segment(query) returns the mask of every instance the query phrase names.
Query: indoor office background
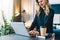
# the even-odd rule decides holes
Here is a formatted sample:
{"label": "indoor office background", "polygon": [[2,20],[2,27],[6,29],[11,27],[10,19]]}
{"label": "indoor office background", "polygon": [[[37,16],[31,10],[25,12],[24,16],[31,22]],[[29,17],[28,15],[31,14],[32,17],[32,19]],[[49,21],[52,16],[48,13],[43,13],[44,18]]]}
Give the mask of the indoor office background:
{"label": "indoor office background", "polygon": [[[29,28],[35,16],[36,12],[36,1],[34,0],[0,0],[0,32],[1,34],[2,27],[3,25],[3,28],[10,30],[10,27],[9,29],[10,25],[9,27],[10,24],[10,23],[14,21],[15,22],[21,22],[22,21],[21,18],[22,20],[21,15],[23,10],[25,10],[27,15],[27,21],[25,23],[25,27],[28,28]],[[53,30],[55,34],[56,32],[56,36],[59,36],[60,34],[60,0],[49,0],[50,3],[52,8],[55,10],[54,18],[53,23]],[[11,31],[7,31],[7,33],[5,32],[7,34],[11,33],[9,32]],[[8,26],[9,26],[8,29],[7,27]],[[4,25],[8,25],[7,26],[6,26]],[[6,24],[4,23],[8,23]],[[5,16],[2,16],[3,15]],[[4,18],[3,19],[3,17],[4,17]],[[5,21],[6,21],[7,22],[5,22]],[[6,31],[6,30],[5,29],[5,31]],[[4,31],[3,32],[4,34]]]}

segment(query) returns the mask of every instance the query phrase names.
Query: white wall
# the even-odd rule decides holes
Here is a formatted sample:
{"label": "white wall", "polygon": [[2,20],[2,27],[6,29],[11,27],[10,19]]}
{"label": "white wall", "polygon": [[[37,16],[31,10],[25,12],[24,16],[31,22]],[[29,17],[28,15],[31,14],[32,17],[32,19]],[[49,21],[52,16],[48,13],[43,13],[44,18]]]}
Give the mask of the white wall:
{"label": "white wall", "polygon": [[60,0],[49,0],[50,4],[60,4]]}

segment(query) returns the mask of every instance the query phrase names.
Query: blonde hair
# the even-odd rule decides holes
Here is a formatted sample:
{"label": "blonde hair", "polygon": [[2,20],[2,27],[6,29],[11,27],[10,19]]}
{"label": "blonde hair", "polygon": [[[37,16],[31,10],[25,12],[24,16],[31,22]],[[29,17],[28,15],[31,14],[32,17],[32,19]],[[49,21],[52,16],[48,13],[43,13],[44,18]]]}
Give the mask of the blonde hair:
{"label": "blonde hair", "polygon": [[48,5],[46,5],[46,9],[44,10],[46,15],[48,16],[48,15],[50,11],[49,7],[50,9],[50,6]]}
{"label": "blonde hair", "polygon": [[[50,4],[48,2],[45,7],[46,7],[44,10],[45,13],[48,17],[48,15],[50,11],[49,7],[50,9]],[[41,9],[39,5],[37,3],[36,5],[36,9],[38,17],[39,16],[41,12]]]}

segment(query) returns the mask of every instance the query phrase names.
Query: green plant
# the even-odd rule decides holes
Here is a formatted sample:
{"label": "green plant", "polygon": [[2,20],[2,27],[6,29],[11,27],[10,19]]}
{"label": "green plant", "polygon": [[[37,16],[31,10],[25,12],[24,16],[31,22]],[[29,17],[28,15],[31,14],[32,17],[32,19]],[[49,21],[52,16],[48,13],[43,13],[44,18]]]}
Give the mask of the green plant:
{"label": "green plant", "polygon": [[12,16],[11,22],[13,22],[14,18],[16,14],[14,12]]}
{"label": "green plant", "polygon": [[[1,25],[1,28],[0,32],[2,32],[1,35],[6,35],[10,34],[11,31],[10,26],[11,28],[10,23],[8,23],[6,18],[4,16],[4,11],[2,11],[2,16],[4,24]],[[11,22],[13,22],[15,16],[15,12],[12,16]]]}
{"label": "green plant", "polygon": [[1,30],[2,34],[0,35],[6,35],[10,33],[10,25],[8,25],[7,21],[4,16],[4,11],[2,11],[2,16],[4,24],[2,26]]}

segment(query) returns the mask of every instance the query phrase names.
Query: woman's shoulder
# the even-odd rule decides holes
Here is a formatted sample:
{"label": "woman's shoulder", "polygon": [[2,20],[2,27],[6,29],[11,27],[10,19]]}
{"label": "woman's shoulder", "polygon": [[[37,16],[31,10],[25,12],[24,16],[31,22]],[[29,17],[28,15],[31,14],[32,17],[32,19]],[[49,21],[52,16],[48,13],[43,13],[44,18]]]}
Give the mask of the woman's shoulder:
{"label": "woman's shoulder", "polygon": [[50,11],[53,12],[54,12],[54,9],[50,8]]}
{"label": "woman's shoulder", "polygon": [[53,15],[54,15],[55,11],[54,13],[54,9],[50,8],[50,14]]}

